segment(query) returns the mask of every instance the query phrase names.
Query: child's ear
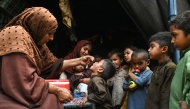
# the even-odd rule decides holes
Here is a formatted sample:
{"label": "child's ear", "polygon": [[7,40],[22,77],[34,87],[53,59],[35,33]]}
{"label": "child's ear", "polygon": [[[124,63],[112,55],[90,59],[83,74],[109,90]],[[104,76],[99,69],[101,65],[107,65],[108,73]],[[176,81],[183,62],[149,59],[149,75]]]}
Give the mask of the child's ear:
{"label": "child's ear", "polygon": [[150,59],[148,59],[147,62],[147,67],[150,63]]}
{"label": "child's ear", "polygon": [[168,46],[164,46],[163,48],[162,46],[162,52],[164,53],[168,51]]}
{"label": "child's ear", "polygon": [[98,67],[98,72],[102,73],[104,70],[104,69],[100,67],[99,69]]}

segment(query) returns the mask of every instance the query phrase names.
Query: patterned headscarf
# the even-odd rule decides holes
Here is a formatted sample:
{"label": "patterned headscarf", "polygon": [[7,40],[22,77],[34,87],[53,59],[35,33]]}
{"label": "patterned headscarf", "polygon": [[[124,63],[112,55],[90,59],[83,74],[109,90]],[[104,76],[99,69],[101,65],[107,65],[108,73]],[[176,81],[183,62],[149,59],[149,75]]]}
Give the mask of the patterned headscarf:
{"label": "patterned headscarf", "polygon": [[53,33],[55,32],[58,25],[55,17],[46,9],[42,7],[31,7],[33,8],[28,8],[20,14],[13,18],[5,27],[0,33],[0,42],[1,40],[0,47],[0,56],[1,56],[14,52],[21,52],[27,54],[35,64],[37,67],[37,73],[39,74],[43,71],[51,67],[55,62],[57,58],[51,53],[46,45],[40,46],[35,45],[42,39],[44,35],[49,33]]}

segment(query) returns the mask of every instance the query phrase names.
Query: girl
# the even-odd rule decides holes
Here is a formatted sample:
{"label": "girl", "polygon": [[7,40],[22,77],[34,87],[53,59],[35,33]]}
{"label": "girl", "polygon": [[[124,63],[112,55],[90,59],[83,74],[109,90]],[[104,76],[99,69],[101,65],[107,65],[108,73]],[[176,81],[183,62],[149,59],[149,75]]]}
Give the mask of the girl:
{"label": "girl", "polygon": [[[90,49],[91,51],[92,46],[91,42],[87,40],[82,40],[78,42],[75,47],[73,51],[68,54],[68,55],[64,57],[64,60],[72,59],[77,58],[84,56],[89,55]],[[70,69],[67,69],[63,72],[62,73],[60,77],[60,79],[63,79],[70,78],[71,75],[74,74],[74,70],[72,68],[68,68]]]}
{"label": "girl", "polygon": [[[134,46],[127,46],[126,48],[125,46],[124,53],[124,59],[126,63],[125,67],[124,65],[125,71],[126,69],[128,73],[133,71],[131,64],[131,56],[133,52],[134,51],[138,49]],[[126,92],[124,97],[121,109],[126,109],[127,105],[128,92]]]}
{"label": "girl", "polygon": [[126,69],[125,71],[122,65],[123,61],[123,54],[119,49],[115,49],[108,54],[108,58],[114,63],[116,70],[116,72],[113,77],[107,80],[108,86],[113,86],[112,95],[113,104],[115,109],[120,109],[122,105],[122,101],[123,97],[125,94],[125,93],[122,88],[123,83],[125,79],[124,76],[124,75],[128,74],[127,73]]}

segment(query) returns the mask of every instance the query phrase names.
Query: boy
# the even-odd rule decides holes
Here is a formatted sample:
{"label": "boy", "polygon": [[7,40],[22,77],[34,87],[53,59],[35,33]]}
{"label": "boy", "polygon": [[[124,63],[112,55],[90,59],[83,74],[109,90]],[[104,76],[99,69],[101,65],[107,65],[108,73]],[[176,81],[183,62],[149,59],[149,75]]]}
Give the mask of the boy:
{"label": "boy", "polygon": [[177,49],[182,50],[183,50],[181,57],[176,69],[175,74],[172,81],[171,86],[169,109],[190,109],[190,11],[187,11],[178,16],[172,21],[170,23],[170,32],[172,36],[172,40],[171,41]]}
{"label": "boy", "polygon": [[153,69],[153,73],[147,95],[145,109],[168,109],[169,107],[169,103],[170,87],[171,83],[174,73],[176,66],[172,61],[170,58],[170,55],[174,52],[175,48],[174,47],[171,43],[171,36],[169,32],[159,32],[156,34],[151,36],[149,40],[149,43],[150,47],[148,50],[150,58],[150,59],[154,60],[158,61],[157,62]]}
{"label": "boy", "polygon": [[[140,70],[140,73],[138,73],[138,76],[133,73],[128,73],[128,75],[126,77],[126,81],[124,83],[123,88],[125,91],[129,91],[127,105],[127,109],[144,109],[145,105],[146,96],[152,73],[152,71],[147,69],[147,67],[149,64],[148,52],[142,49],[138,49],[134,51],[133,52],[131,58],[131,64],[133,68],[133,69],[137,69]],[[136,87],[132,88],[131,89],[131,84],[129,83],[132,79],[137,85]],[[130,78],[130,81],[129,80],[128,78]]]}
{"label": "boy", "polygon": [[92,72],[90,83],[88,85],[88,96],[83,98],[83,99],[78,102],[78,103],[81,107],[85,102],[89,101],[90,102],[94,102],[96,106],[96,109],[114,109],[111,98],[108,87],[105,81],[106,80],[109,78],[111,78],[114,74],[116,72],[114,64],[108,59],[103,59],[99,62],[95,62],[90,68],[90,69]]}

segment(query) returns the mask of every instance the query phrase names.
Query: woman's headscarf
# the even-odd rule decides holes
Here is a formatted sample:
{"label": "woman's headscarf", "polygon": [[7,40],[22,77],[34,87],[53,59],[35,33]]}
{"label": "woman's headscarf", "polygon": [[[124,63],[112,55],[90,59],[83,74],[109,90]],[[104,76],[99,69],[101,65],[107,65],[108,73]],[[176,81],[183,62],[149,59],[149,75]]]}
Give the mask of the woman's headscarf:
{"label": "woman's headscarf", "polygon": [[[73,51],[66,56],[65,55],[64,60],[69,60],[70,59],[82,57],[80,55],[80,51],[83,46],[87,43],[89,43],[89,41],[87,40],[82,40],[78,42],[75,47]],[[65,70],[67,73],[72,74],[74,73],[72,72],[74,72],[72,68]]]}
{"label": "woman's headscarf", "polygon": [[1,56],[14,52],[21,52],[27,54],[36,65],[38,74],[40,74],[42,70],[43,71],[49,68],[53,65],[57,58],[51,53],[46,45],[40,46],[35,45],[42,39],[44,35],[49,33],[53,33],[55,32],[58,25],[55,17],[46,9],[42,7],[31,7],[33,8],[28,8],[18,15],[11,20],[0,33],[0,39],[1,43],[0,44],[0,56]]}

